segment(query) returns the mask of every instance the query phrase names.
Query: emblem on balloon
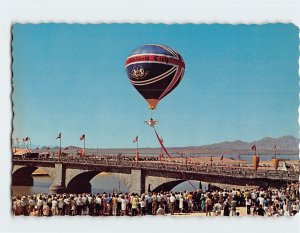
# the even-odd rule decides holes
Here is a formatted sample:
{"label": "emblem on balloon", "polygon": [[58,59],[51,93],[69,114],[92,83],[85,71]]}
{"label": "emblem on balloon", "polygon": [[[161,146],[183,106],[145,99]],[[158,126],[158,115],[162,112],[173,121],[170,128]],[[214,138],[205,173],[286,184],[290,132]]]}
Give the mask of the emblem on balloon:
{"label": "emblem on balloon", "polygon": [[144,77],[145,73],[144,69],[140,66],[134,66],[131,73],[131,77],[133,77],[135,79],[142,79]]}
{"label": "emblem on balloon", "polygon": [[150,109],[154,110],[161,99],[162,99],[175,89],[183,77],[185,68],[185,64],[180,54],[176,51],[166,46],[158,44],[150,44],[141,46],[132,51],[132,53],[127,57],[125,65],[127,75],[131,83],[136,89],[145,99],[148,103]]}

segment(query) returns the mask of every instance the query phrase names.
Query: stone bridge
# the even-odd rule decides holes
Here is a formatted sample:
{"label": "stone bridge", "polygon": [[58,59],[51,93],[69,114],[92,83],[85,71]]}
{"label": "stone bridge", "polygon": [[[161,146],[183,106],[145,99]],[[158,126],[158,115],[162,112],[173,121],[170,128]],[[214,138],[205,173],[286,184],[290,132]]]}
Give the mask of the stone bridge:
{"label": "stone bridge", "polygon": [[69,159],[65,160],[53,159],[13,159],[12,180],[12,185],[22,185],[33,186],[33,181],[32,174],[36,169],[41,168],[53,178],[53,183],[50,188],[50,191],[55,193],[70,192],[78,193],[91,192],[91,179],[101,172],[105,172],[112,175],[126,185],[130,193],[144,193],[150,186],[152,191],[169,191],[177,185],[187,180],[194,180],[206,182],[232,185],[251,186],[283,186],[289,182],[299,181],[299,172],[291,171],[275,171],[267,170],[255,171],[248,168],[243,168],[220,166],[187,165],[179,164],[170,164],[155,162],[143,162],[107,160],[87,159]]}

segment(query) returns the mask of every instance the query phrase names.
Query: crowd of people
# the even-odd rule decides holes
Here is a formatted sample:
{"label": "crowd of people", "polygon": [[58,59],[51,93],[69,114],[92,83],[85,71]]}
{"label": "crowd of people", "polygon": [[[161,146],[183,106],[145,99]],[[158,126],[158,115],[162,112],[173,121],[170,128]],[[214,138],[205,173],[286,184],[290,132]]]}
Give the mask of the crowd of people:
{"label": "crowd of people", "polygon": [[109,194],[105,193],[91,194],[36,194],[20,197],[13,194],[12,201],[12,209],[13,215],[17,216],[21,215],[28,216],[62,216],[67,215],[72,216],[79,215],[102,216],[133,216],[177,214],[199,212],[206,216],[237,216],[241,215],[241,210],[245,209],[245,215],[272,216],[292,216],[299,212],[299,183],[289,184],[286,188],[250,189],[215,190],[205,191],[199,190],[191,192],[186,191],[182,192],[150,192],[139,195],[134,193],[115,193]]}

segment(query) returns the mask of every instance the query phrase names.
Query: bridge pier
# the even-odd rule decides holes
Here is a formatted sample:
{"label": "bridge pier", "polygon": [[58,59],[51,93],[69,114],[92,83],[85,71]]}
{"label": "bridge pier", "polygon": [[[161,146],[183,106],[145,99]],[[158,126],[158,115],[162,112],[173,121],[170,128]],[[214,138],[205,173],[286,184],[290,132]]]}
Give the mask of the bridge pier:
{"label": "bridge pier", "polygon": [[68,193],[91,193],[92,187],[92,185],[88,182],[89,183],[84,182],[83,183],[79,183],[70,187],[65,190]]}
{"label": "bridge pier", "polygon": [[129,189],[130,193],[136,193],[140,195],[140,194],[145,192],[145,176],[142,171],[141,169],[132,169],[131,172],[131,184]]}
{"label": "bridge pier", "polygon": [[50,187],[50,191],[53,193],[61,193],[65,192],[65,175],[66,171],[62,163],[56,163],[55,166],[55,178],[53,183]]}

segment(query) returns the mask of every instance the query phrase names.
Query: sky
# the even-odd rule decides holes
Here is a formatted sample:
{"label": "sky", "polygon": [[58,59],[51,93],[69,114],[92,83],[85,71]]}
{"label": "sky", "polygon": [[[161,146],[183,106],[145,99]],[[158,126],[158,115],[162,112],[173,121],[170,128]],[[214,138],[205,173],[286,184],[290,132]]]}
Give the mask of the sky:
{"label": "sky", "polygon": [[[163,138],[166,146],[194,146],[234,140],[254,141],[266,137],[278,137],[286,135],[299,136],[298,120],[299,90],[298,82],[299,32],[298,28],[291,24],[241,25],[203,24],[176,24],[172,25],[156,24],[14,24],[12,29],[13,81],[13,138],[31,137],[32,144],[43,146],[59,144],[55,137],[62,132],[62,146],[82,146],[81,135],[86,134],[86,148],[135,148],[133,140],[138,134],[140,147],[158,147],[159,145],[152,129],[143,122],[152,116],[159,121],[157,131]],[[130,83],[125,71],[124,63],[131,51],[144,44],[157,44],[166,45],[178,51],[183,57],[186,67],[184,78],[174,91],[160,101],[155,111],[149,110],[146,102]]]}

